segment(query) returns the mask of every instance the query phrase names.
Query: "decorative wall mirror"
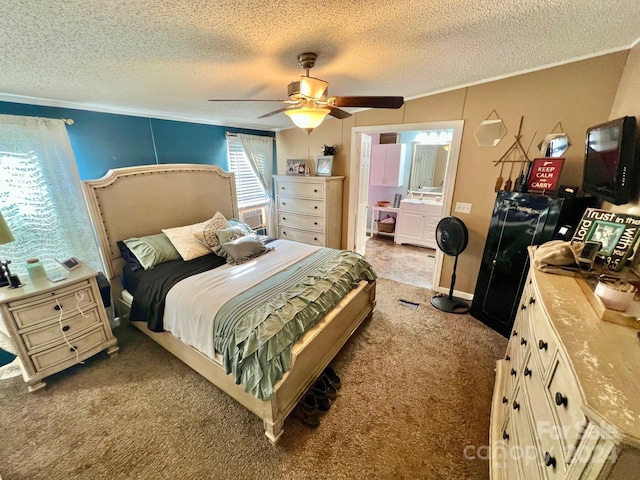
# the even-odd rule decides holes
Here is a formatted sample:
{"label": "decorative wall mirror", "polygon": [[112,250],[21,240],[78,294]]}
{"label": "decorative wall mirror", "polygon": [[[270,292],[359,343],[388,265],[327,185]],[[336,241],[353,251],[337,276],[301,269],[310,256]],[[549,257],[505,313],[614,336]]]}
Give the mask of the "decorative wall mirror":
{"label": "decorative wall mirror", "polygon": [[[538,146],[541,154],[545,157],[557,158],[562,157],[571,144],[568,135],[562,131],[562,126],[559,121],[549,135],[547,135]],[[557,128],[560,131],[555,132]]]}
{"label": "decorative wall mirror", "polygon": [[[492,147],[497,146],[507,133],[507,129],[502,120],[498,117],[497,113],[494,109],[489,115],[477,128],[474,133],[475,140],[478,146],[488,146]],[[495,114],[497,118],[490,120],[491,114]]]}
{"label": "decorative wall mirror", "polygon": [[449,153],[449,145],[429,145],[414,143],[412,157],[409,184],[409,191],[413,193],[423,194],[442,195],[444,179]]}

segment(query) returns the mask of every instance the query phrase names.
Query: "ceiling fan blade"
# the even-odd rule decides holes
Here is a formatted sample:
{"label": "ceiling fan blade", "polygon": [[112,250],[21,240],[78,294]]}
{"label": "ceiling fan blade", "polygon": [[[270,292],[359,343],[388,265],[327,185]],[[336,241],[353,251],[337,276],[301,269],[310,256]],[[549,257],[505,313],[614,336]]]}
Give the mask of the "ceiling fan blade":
{"label": "ceiling fan blade", "polygon": [[344,119],[350,117],[352,114],[344,110],[329,106],[330,110],[329,115],[339,119]]}
{"label": "ceiling fan blade", "polygon": [[207,101],[214,102],[285,102],[289,100],[279,100],[257,99],[210,99]]}
{"label": "ceiling fan blade", "polygon": [[384,108],[397,109],[403,106],[404,102],[404,98],[400,96],[344,96],[342,97],[331,97],[328,102],[330,106],[339,107],[355,107],[378,108]]}
{"label": "ceiling fan blade", "polygon": [[277,114],[285,111],[293,107],[289,106],[288,106],[283,108],[282,108],[263,115],[257,118],[266,118]]}

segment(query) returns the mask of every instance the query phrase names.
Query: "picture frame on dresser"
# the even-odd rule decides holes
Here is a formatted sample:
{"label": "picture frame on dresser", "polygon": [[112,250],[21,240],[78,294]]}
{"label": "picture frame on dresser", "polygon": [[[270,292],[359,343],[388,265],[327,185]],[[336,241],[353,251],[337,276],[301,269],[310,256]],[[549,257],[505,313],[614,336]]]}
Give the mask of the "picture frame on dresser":
{"label": "picture frame on dresser", "polygon": [[306,175],[306,160],[302,159],[287,159],[287,166],[286,175]]}
{"label": "picture frame on dresser", "polygon": [[332,169],[334,156],[330,155],[331,156],[318,156],[316,166],[316,176],[332,176]]}

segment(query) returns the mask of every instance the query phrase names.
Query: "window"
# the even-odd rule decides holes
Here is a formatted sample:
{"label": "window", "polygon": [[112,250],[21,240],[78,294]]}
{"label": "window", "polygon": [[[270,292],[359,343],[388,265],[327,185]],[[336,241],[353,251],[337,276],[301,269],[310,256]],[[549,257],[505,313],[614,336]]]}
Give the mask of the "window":
{"label": "window", "polygon": [[240,140],[234,137],[227,137],[227,145],[229,165],[230,170],[235,174],[236,187],[238,204],[239,209],[247,208],[268,203],[268,197],[260,181],[249,164],[244,149]]}

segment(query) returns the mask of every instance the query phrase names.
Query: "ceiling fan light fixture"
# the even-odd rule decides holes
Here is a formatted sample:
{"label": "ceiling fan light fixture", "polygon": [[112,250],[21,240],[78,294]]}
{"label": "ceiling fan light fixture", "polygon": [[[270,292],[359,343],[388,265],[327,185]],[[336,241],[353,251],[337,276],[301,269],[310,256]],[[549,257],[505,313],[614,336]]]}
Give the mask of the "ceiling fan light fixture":
{"label": "ceiling fan light fixture", "polygon": [[308,133],[312,130],[320,125],[326,116],[326,115],[330,113],[330,108],[301,108],[297,108],[285,110],[284,112],[293,122],[296,126],[304,130]]}

